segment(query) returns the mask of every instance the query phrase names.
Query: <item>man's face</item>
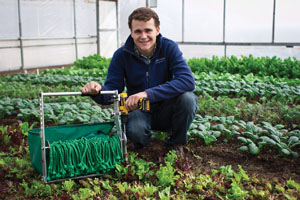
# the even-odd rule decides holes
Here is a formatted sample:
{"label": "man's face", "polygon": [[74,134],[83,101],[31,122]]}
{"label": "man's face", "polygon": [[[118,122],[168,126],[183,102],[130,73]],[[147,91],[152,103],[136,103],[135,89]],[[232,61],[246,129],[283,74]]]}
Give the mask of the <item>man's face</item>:
{"label": "man's face", "polygon": [[139,52],[145,56],[150,56],[152,53],[154,49],[156,42],[156,37],[159,33],[160,29],[160,27],[155,27],[155,23],[153,18],[150,19],[150,20],[146,22],[137,20],[133,20],[131,26],[131,35],[137,48]]}

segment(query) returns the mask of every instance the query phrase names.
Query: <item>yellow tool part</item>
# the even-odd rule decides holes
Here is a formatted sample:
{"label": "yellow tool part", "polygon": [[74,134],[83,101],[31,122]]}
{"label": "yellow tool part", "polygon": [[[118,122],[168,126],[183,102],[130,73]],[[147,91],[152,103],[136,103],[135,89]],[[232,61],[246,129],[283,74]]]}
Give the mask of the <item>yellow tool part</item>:
{"label": "yellow tool part", "polygon": [[119,109],[122,114],[126,114],[126,115],[128,114],[128,110],[126,109],[125,102],[127,98],[127,93],[120,93],[120,96]]}
{"label": "yellow tool part", "polygon": [[150,111],[150,101],[146,98],[140,98],[138,104],[138,106],[141,111],[148,112]]}
{"label": "yellow tool part", "polygon": [[[126,114],[127,116],[128,112],[128,111],[125,105],[125,103],[128,97],[127,93],[120,93],[120,96],[119,109],[122,114]],[[146,98],[140,98],[138,103],[138,107],[141,111],[148,112],[150,111],[150,101]]]}

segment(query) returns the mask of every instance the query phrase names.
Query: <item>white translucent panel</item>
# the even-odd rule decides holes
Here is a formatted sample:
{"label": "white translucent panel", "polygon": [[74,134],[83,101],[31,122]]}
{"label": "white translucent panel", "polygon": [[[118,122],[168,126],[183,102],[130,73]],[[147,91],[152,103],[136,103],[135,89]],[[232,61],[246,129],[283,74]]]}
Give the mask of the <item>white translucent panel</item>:
{"label": "white translucent panel", "polygon": [[33,1],[29,0],[22,0],[21,3],[21,7],[22,27],[23,37],[27,38],[40,37],[71,37],[74,35],[73,28],[73,1],[67,0],[37,0]]}
{"label": "white translucent panel", "polygon": [[272,29],[273,7],[273,0],[226,0],[226,36],[225,40],[228,42],[272,42]]}
{"label": "white translucent panel", "polygon": [[298,0],[277,0],[276,3],[276,16],[275,20],[276,24],[275,25],[275,42],[300,42],[300,1]]}
{"label": "white translucent panel", "polygon": [[100,29],[115,29],[117,28],[116,13],[116,4],[115,2],[101,1],[100,2]]}
{"label": "white translucent panel", "polygon": [[9,39],[18,38],[19,36],[18,17],[18,6],[17,1],[5,0],[0,0],[0,39],[4,39],[9,38]]}
{"label": "white translucent panel", "polygon": [[79,44],[78,47],[78,59],[83,58],[81,57],[86,57],[90,55],[96,54],[97,52],[97,48],[96,44]]}
{"label": "white translucent panel", "polygon": [[157,6],[157,0],[150,0],[150,8],[156,8]]}
{"label": "white translucent panel", "polygon": [[20,49],[18,48],[6,48],[2,49],[1,47],[0,52],[0,71],[6,71],[20,69],[21,65],[21,58]]}
{"label": "white translucent panel", "polygon": [[[77,0],[75,4],[76,6],[76,32],[77,36],[82,37],[91,36],[95,36],[97,31],[96,18],[96,1],[94,0],[88,0],[90,1],[82,0]],[[73,23],[73,21],[70,21],[70,23]]]}
{"label": "white translucent panel", "polygon": [[[184,19],[184,41],[201,42],[219,42],[223,41],[223,0],[209,0],[211,1],[203,0],[185,0],[184,10],[185,14]],[[178,27],[181,25],[177,25]]]}
{"label": "white translucent panel", "polygon": [[74,45],[63,45],[59,46],[50,46],[32,47],[28,47],[24,48],[24,64],[25,68],[31,68],[47,66],[53,66],[67,64],[73,63],[76,58],[75,53],[75,49]]}
{"label": "white translucent panel", "polygon": [[78,44],[78,50],[77,48],[78,54],[78,58],[82,58],[83,56],[87,56],[92,55],[96,53],[97,53],[97,49],[96,38],[91,38],[87,39],[79,39],[77,40]]}
{"label": "white translucent panel", "polygon": [[183,53],[183,57],[186,59],[197,58],[205,57],[207,58],[211,58],[214,56],[222,57],[224,54],[224,47],[222,46],[203,45],[202,45],[180,45],[179,47]]}
{"label": "white translucent panel", "polygon": [[109,31],[107,32],[101,32],[100,35],[100,55],[109,58],[110,56],[111,58],[113,54],[117,49],[117,33],[114,31]]}
{"label": "white translucent panel", "polygon": [[119,8],[120,14],[119,12],[120,17],[119,22],[120,33],[120,38],[121,44],[124,44],[130,33],[130,31],[128,25],[128,18],[131,13],[137,8],[146,6],[146,1],[140,0],[122,0],[117,2],[119,2]]}
{"label": "white translucent panel", "polygon": [[230,46],[228,47],[227,48],[227,55],[228,57],[232,55],[237,56],[237,57],[253,55],[255,57],[271,57],[275,56],[284,59],[290,57],[294,57],[298,59],[299,61],[300,57],[300,47],[294,48],[287,48],[283,46]]}
{"label": "white translucent panel", "polygon": [[162,35],[176,41],[181,41],[182,39],[182,0],[165,0],[161,1],[157,1],[157,8],[153,8],[154,11],[159,15],[160,21],[160,31]]}

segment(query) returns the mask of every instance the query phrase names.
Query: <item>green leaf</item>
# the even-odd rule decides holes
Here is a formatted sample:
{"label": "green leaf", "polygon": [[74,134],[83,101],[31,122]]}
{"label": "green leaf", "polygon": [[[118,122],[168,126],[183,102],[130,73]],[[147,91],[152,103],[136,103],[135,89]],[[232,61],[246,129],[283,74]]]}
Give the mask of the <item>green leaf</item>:
{"label": "green leaf", "polygon": [[5,161],[2,159],[0,159],[0,165],[5,165]]}
{"label": "green leaf", "polygon": [[243,143],[248,144],[248,142],[246,138],[242,137],[240,137],[236,138]]}
{"label": "green leaf", "polygon": [[267,136],[261,136],[260,138],[262,141],[267,143],[268,144],[272,145],[276,145],[276,142],[272,139]]}
{"label": "green leaf", "polygon": [[282,129],[283,127],[284,129],[284,125],[279,124],[273,127],[276,128],[278,130]]}
{"label": "green leaf", "polygon": [[248,145],[250,153],[254,155],[257,155],[259,153],[259,149],[256,145],[255,143],[251,143]]}
{"label": "green leaf", "polygon": [[299,141],[299,138],[296,136],[291,136],[288,141],[288,146],[290,146],[290,144],[295,143]]}
{"label": "green leaf", "polygon": [[281,152],[285,155],[290,155],[290,151],[289,151],[286,149],[281,149]]}
{"label": "green leaf", "polygon": [[222,124],[219,124],[212,126],[212,129],[215,130],[223,131],[225,128],[226,127]]}
{"label": "green leaf", "polygon": [[238,126],[234,125],[233,124],[231,128],[233,128],[231,129],[236,131],[240,129]]}
{"label": "green leaf", "polygon": [[242,146],[238,148],[238,150],[243,151],[248,151],[248,147],[246,146]]}
{"label": "green leaf", "polygon": [[221,133],[220,131],[213,131],[213,136],[216,138],[220,137]]}

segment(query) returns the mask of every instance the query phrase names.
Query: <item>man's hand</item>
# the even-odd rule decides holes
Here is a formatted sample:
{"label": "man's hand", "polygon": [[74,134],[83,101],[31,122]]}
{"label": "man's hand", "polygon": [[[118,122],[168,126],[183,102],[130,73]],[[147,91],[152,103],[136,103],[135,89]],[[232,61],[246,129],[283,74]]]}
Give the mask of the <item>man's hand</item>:
{"label": "man's hand", "polygon": [[125,105],[128,111],[132,111],[138,109],[138,102],[140,98],[147,98],[148,96],[146,92],[141,92],[137,93],[133,95],[129,96],[125,103]]}
{"label": "man's hand", "polygon": [[100,92],[102,88],[100,84],[96,82],[92,81],[88,83],[81,89],[81,92],[84,94],[91,95],[95,95],[99,93]]}

